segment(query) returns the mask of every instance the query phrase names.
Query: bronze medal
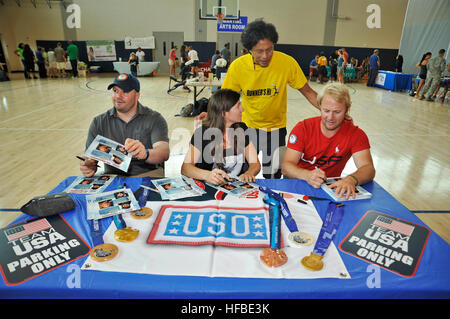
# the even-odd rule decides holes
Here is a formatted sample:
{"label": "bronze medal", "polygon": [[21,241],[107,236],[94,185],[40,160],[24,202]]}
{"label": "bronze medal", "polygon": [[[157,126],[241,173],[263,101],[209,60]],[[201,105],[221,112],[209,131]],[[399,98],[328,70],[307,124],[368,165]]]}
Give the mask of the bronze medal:
{"label": "bronze medal", "polygon": [[116,245],[107,243],[105,244],[101,244],[93,248],[90,253],[90,257],[94,260],[98,262],[102,262],[111,260],[111,259],[115,258],[118,253],[118,248]]}
{"label": "bronze medal", "polygon": [[139,233],[139,230],[134,229],[130,227],[126,227],[126,228],[119,229],[115,231],[114,236],[114,237],[117,241],[126,242],[130,242],[134,241],[137,237]]}
{"label": "bronze medal", "polygon": [[307,269],[313,271],[318,271],[322,269],[324,265],[322,259],[324,257],[319,255],[312,253],[308,256],[304,257],[301,261],[301,264]]}
{"label": "bronze medal", "polygon": [[287,262],[288,258],[284,251],[280,249],[265,248],[261,253],[260,257],[261,261],[269,267],[273,268],[281,266]]}
{"label": "bronze medal", "polygon": [[133,210],[130,214],[132,218],[141,220],[142,219],[147,219],[152,216],[153,212],[153,210],[147,207],[141,207],[141,209],[134,211]]}
{"label": "bronze medal", "polygon": [[303,232],[294,232],[289,234],[288,239],[294,246],[306,246],[311,245],[314,241],[313,236],[307,233]]}

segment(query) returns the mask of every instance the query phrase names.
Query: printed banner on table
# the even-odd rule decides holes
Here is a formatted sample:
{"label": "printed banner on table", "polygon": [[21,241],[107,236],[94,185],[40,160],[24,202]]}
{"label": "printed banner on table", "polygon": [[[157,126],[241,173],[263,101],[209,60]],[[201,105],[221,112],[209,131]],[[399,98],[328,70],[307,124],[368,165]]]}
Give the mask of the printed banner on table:
{"label": "printed banner on table", "polygon": [[386,78],[386,74],[382,73],[378,73],[376,78],[375,83],[379,85],[384,86]]}
{"label": "printed banner on table", "polygon": [[428,228],[385,214],[375,211],[368,211],[341,243],[339,247],[342,251],[371,263],[375,264],[400,275],[408,277],[414,276],[426,245],[430,232]]}
{"label": "printed banner on table", "polygon": [[86,41],[86,45],[88,57],[89,62],[108,61],[117,61],[115,46],[115,42],[107,40],[105,41]]}
{"label": "printed banner on table", "polygon": [[152,36],[140,38],[136,38],[127,36],[124,41],[125,43],[125,49],[136,49],[140,47],[142,49],[155,49],[155,38]]}
{"label": "printed banner on table", "polygon": [[247,208],[231,207],[205,206],[201,207],[166,205],[162,207],[154,226],[148,238],[147,243],[156,244],[206,245],[242,247],[270,247],[270,234],[267,209],[265,207],[246,209]]}
{"label": "printed banner on table", "polygon": [[6,284],[11,285],[16,285],[84,256],[89,253],[90,248],[83,240],[60,215],[54,215],[49,217],[29,220],[0,229],[0,269]]}

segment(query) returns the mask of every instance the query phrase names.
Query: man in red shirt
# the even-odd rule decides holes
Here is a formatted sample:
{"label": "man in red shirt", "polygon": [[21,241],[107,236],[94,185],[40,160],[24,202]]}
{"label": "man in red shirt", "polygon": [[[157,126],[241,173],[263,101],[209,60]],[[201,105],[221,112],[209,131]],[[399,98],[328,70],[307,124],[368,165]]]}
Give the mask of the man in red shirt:
{"label": "man in red shirt", "polygon": [[307,119],[298,123],[291,132],[282,165],[282,173],[285,177],[302,179],[315,188],[319,188],[327,177],[336,177],[340,176],[349,158],[353,157],[357,170],[353,173],[329,186],[336,189],[336,195],[340,197],[345,195],[347,199],[351,196],[356,197],[355,187],[372,181],[375,175],[375,170],[372,159],[369,141],[366,134],[350,121],[344,119],[350,110],[351,102],[349,92],[345,85],[338,83],[330,83],[324,87],[317,97],[321,112],[321,116]]}

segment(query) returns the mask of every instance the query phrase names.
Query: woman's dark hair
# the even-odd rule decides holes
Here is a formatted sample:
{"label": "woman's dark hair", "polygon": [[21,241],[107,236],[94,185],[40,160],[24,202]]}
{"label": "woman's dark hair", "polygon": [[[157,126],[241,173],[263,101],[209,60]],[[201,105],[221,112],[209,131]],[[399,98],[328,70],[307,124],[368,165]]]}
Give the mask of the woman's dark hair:
{"label": "woman's dark hair", "polygon": [[420,63],[425,60],[426,56],[430,55],[431,57],[432,53],[430,52],[426,52],[428,53],[425,53],[422,57],[421,61],[418,63]]}
{"label": "woman's dark hair", "polygon": [[[208,104],[208,114],[205,125],[210,129],[216,129],[221,132],[220,137],[222,137],[225,132],[225,127],[224,112],[228,112],[240,99],[240,95],[238,92],[228,89],[218,89],[211,97]],[[223,138],[219,138],[216,141],[216,135],[212,133],[211,142],[215,144],[211,154],[214,158],[215,162],[220,169],[223,169],[224,165],[224,161],[222,147]],[[235,155],[238,151],[238,140],[242,137],[233,136],[234,142],[234,149]],[[230,127],[236,130],[236,122]]]}
{"label": "woman's dark hair", "polygon": [[238,102],[240,98],[240,94],[238,92],[228,89],[220,89],[215,92],[211,97],[208,103],[207,110],[208,108],[208,114],[206,122],[208,127],[213,128],[218,128],[222,133],[225,132],[225,122],[223,116],[223,112],[227,112]]}
{"label": "woman's dark hair", "polygon": [[264,22],[261,18],[248,24],[242,33],[241,38],[242,45],[248,50],[250,50],[261,40],[268,39],[275,44],[277,43],[278,39],[278,34],[274,25],[273,24]]}

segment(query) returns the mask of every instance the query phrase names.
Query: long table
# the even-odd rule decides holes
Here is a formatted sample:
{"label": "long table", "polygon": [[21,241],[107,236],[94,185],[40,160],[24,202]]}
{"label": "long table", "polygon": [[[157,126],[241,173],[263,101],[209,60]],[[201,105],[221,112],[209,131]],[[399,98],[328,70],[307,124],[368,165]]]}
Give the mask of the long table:
{"label": "long table", "polygon": [[[139,70],[137,74],[143,76],[152,74],[154,71],[158,71],[160,66],[160,62],[140,62],[139,65]],[[128,63],[129,62],[113,62],[113,66],[115,71],[119,73],[130,73],[130,67]]]}
{"label": "long table", "polygon": [[[373,274],[373,265],[338,250],[352,279],[280,279],[219,278],[188,276],[170,276],[104,272],[87,270],[81,272],[80,288],[68,288],[67,281],[76,266],[81,267],[87,257],[81,258],[16,286],[7,286],[0,278],[0,298],[183,298],[252,298],[273,298],[277,299],[302,298],[450,298],[450,246],[435,233],[431,233],[415,276],[407,278],[380,268],[380,283],[379,288],[374,287],[370,288],[367,282]],[[424,225],[419,219],[374,181],[364,186],[373,195],[372,199],[356,201],[346,203],[345,212],[341,225],[333,241],[337,246],[368,210],[388,211],[392,215],[417,224]],[[65,219],[92,248],[93,243],[86,217],[86,204],[85,195],[70,194],[76,203],[76,209],[61,214]],[[321,197],[327,196],[322,190],[313,188],[303,181],[297,180],[283,179],[279,180],[257,180],[258,184],[283,191]],[[113,181],[106,191],[116,189],[125,183],[135,192],[140,186],[142,179],[118,177]],[[313,201],[320,216],[324,219],[328,201]],[[51,193],[60,192],[72,183],[75,177],[68,177],[57,186]],[[23,214],[14,222],[18,222],[31,218]]]}
{"label": "long table", "polygon": [[375,81],[375,86],[394,91],[411,90],[412,76],[411,74],[401,73],[389,71],[384,71],[380,70]]}

